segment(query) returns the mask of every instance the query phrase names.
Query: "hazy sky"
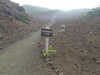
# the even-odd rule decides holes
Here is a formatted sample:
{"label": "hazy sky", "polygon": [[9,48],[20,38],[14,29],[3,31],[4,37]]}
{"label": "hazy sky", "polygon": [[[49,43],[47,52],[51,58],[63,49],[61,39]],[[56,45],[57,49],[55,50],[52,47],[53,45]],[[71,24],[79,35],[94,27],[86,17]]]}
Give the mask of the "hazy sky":
{"label": "hazy sky", "polygon": [[93,8],[99,5],[100,5],[100,0],[11,0],[11,1],[21,4],[19,5],[28,4],[35,6],[40,6],[52,9],[65,9],[69,10],[73,9],[86,8]]}

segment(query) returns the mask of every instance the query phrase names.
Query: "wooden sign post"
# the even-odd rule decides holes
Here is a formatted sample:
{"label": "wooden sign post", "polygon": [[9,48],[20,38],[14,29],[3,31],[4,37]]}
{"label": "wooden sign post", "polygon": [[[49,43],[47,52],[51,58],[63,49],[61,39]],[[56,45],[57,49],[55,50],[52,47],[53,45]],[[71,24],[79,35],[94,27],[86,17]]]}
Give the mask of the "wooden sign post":
{"label": "wooden sign post", "polygon": [[49,37],[53,37],[53,30],[48,27],[44,28],[41,28],[41,36],[45,36],[46,37],[45,46],[45,50],[47,55],[48,55],[48,51],[49,41]]}

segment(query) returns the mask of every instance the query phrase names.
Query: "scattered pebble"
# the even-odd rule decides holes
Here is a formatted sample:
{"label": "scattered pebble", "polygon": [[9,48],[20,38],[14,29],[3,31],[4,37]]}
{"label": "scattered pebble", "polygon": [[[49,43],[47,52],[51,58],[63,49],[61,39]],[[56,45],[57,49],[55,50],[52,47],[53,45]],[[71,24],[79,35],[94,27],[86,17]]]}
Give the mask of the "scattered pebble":
{"label": "scattered pebble", "polygon": [[54,72],[59,73],[59,69],[58,68],[54,70],[56,71]]}
{"label": "scattered pebble", "polygon": [[94,33],[92,32],[91,30],[90,34]]}
{"label": "scattered pebble", "polygon": [[82,49],[80,52],[84,52]]}
{"label": "scattered pebble", "polygon": [[0,39],[4,39],[4,37],[2,36],[0,36]]}
{"label": "scattered pebble", "polygon": [[64,75],[64,73],[62,72],[60,72],[59,75]]}
{"label": "scattered pebble", "polygon": [[43,43],[40,43],[40,46],[43,46]]}
{"label": "scattered pebble", "polygon": [[74,49],[77,49],[77,47],[74,47]]}
{"label": "scattered pebble", "polygon": [[4,48],[0,47],[0,50]]}
{"label": "scattered pebble", "polygon": [[57,69],[53,64],[52,69],[56,70],[54,69]]}
{"label": "scattered pebble", "polygon": [[97,49],[99,47],[95,46],[93,47]]}
{"label": "scattered pebble", "polygon": [[47,58],[45,60],[46,62],[50,60],[51,59]]}
{"label": "scattered pebble", "polygon": [[53,61],[49,61],[48,64],[50,65],[54,65],[54,62]]}
{"label": "scattered pebble", "polygon": [[66,47],[66,45],[62,46],[65,47]]}
{"label": "scattered pebble", "polygon": [[100,65],[100,61],[95,62],[99,65]]}
{"label": "scattered pebble", "polygon": [[40,68],[38,69],[40,69],[44,66],[42,65],[38,67]]}

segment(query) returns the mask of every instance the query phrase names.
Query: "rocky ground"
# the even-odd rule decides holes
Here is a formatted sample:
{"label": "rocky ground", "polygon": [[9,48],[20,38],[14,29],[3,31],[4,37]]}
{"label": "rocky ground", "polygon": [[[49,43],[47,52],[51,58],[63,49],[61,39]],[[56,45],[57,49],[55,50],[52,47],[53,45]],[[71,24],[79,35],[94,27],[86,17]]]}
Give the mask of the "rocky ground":
{"label": "rocky ground", "polygon": [[[79,16],[80,17],[76,17],[80,14],[76,14],[78,15],[74,17],[71,15],[65,14],[63,14],[57,18],[54,25],[53,23],[54,23],[53,19],[52,22],[53,26],[51,27],[54,31],[54,36],[50,38],[50,41],[49,46],[50,44],[53,48],[53,49],[57,50],[57,53],[54,55],[52,55],[48,58],[50,59],[45,59],[46,63],[45,65],[42,65],[39,67],[42,71],[42,68],[46,70],[46,73],[42,73],[44,74],[48,73],[48,69],[46,69],[47,67],[50,69],[51,68],[50,72],[52,72],[51,75],[53,72],[53,75],[59,74],[60,75],[100,75],[100,17],[94,17],[90,18]],[[58,13],[58,9],[57,12],[53,11],[48,11],[45,13],[34,15],[33,14],[33,18],[31,14],[30,18],[33,20],[28,24],[26,24],[15,19],[13,16],[20,13],[22,11],[26,11],[22,8],[24,7],[18,6],[20,5],[13,2],[10,2],[10,0],[0,0],[0,50],[7,47],[9,45],[11,45],[11,43],[15,43],[18,40],[26,36],[30,33],[34,31],[34,32],[39,28],[40,28],[48,22],[50,21],[53,16],[57,13]],[[45,47],[45,39],[43,36],[42,38],[39,45],[37,49],[38,50],[41,52]],[[61,31],[61,30],[60,26],[63,24],[66,26],[65,31]],[[31,66],[32,69],[31,71],[26,68],[27,69],[29,73],[34,74],[32,70],[35,69],[36,71],[35,67]],[[37,60],[33,55],[40,56],[38,52],[36,53],[38,54],[32,54],[33,57]],[[44,60],[42,53],[40,59],[38,56],[38,59]],[[27,50],[26,47],[24,47],[23,48],[23,52],[25,48],[26,50],[26,52],[25,52],[27,55]],[[16,57],[19,59],[16,53],[15,57]],[[40,61],[40,63],[44,63],[44,61]],[[26,57],[29,58],[32,56],[30,54],[30,57]],[[31,65],[33,64],[30,60]],[[39,66],[37,63],[36,67]],[[5,52],[5,56],[6,54],[8,52]],[[20,42],[19,40],[18,47]],[[11,51],[13,46],[12,44]],[[14,56],[11,56],[11,59],[13,57]],[[17,48],[16,46],[16,50],[17,52]],[[5,61],[6,59],[7,57],[5,57]],[[48,67],[48,63],[50,66]],[[30,43],[30,39],[29,42],[27,43]],[[7,54],[10,56],[9,53]],[[23,43],[24,44],[26,45],[27,44]],[[3,54],[0,55],[3,56]],[[25,54],[23,55],[27,56]],[[10,58],[9,56],[8,58],[10,59]],[[30,61],[26,62],[29,63],[29,62]],[[29,46],[28,47],[30,50]],[[15,53],[14,50],[13,52]],[[7,66],[9,67],[8,64]],[[82,15],[81,13],[80,15]],[[1,58],[3,58],[2,56]],[[27,66],[27,64],[25,65]],[[22,71],[21,73],[23,73]],[[28,73],[27,75],[29,75]],[[34,51],[35,53],[35,50]],[[21,56],[21,53],[20,54]],[[2,62],[3,64],[3,61]],[[26,72],[25,73],[26,75]],[[37,75],[37,72],[36,73]]]}
{"label": "rocky ground", "polygon": [[[50,38],[50,42],[49,45],[52,45],[53,49],[57,50],[57,54],[56,52],[55,56],[50,56],[48,60],[52,60],[52,66],[54,66],[56,67],[52,69],[58,73],[59,71],[60,73],[60,75],[91,75],[100,75],[100,18],[98,17],[94,17],[96,18],[82,18],[78,19],[70,20],[65,19],[65,20],[58,19],[55,24],[51,27],[54,31],[54,36]],[[43,36],[42,39],[40,43],[40,49],[45,49],[45,39]],[[65,31],[61,31],[61,28],[60,28],[63,23],[66,26]]]}

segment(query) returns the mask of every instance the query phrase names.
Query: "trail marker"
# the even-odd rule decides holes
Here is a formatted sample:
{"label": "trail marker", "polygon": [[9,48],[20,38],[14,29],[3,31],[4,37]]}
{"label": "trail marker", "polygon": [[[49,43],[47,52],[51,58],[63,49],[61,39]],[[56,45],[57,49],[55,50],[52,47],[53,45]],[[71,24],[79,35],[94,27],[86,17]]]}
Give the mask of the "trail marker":
{"label": "trail marker", "polygon": [[65,29],[65,25],[61,25],[61,29]]}
{"label": "trail marker", "polygon": [[44,28],[42,28],[41,31],[41,36],[52,37],[53,37],[53,30],[48,27]]}
{"label": "trail marker", "polygon": [[44,28],[41,28],[41,36],[45,36],[46,37],[45,44],[45,50],[47,55],[48,55],[48,51],[49,41],[49,37],[53,37],[53,30],[48,27]]}

